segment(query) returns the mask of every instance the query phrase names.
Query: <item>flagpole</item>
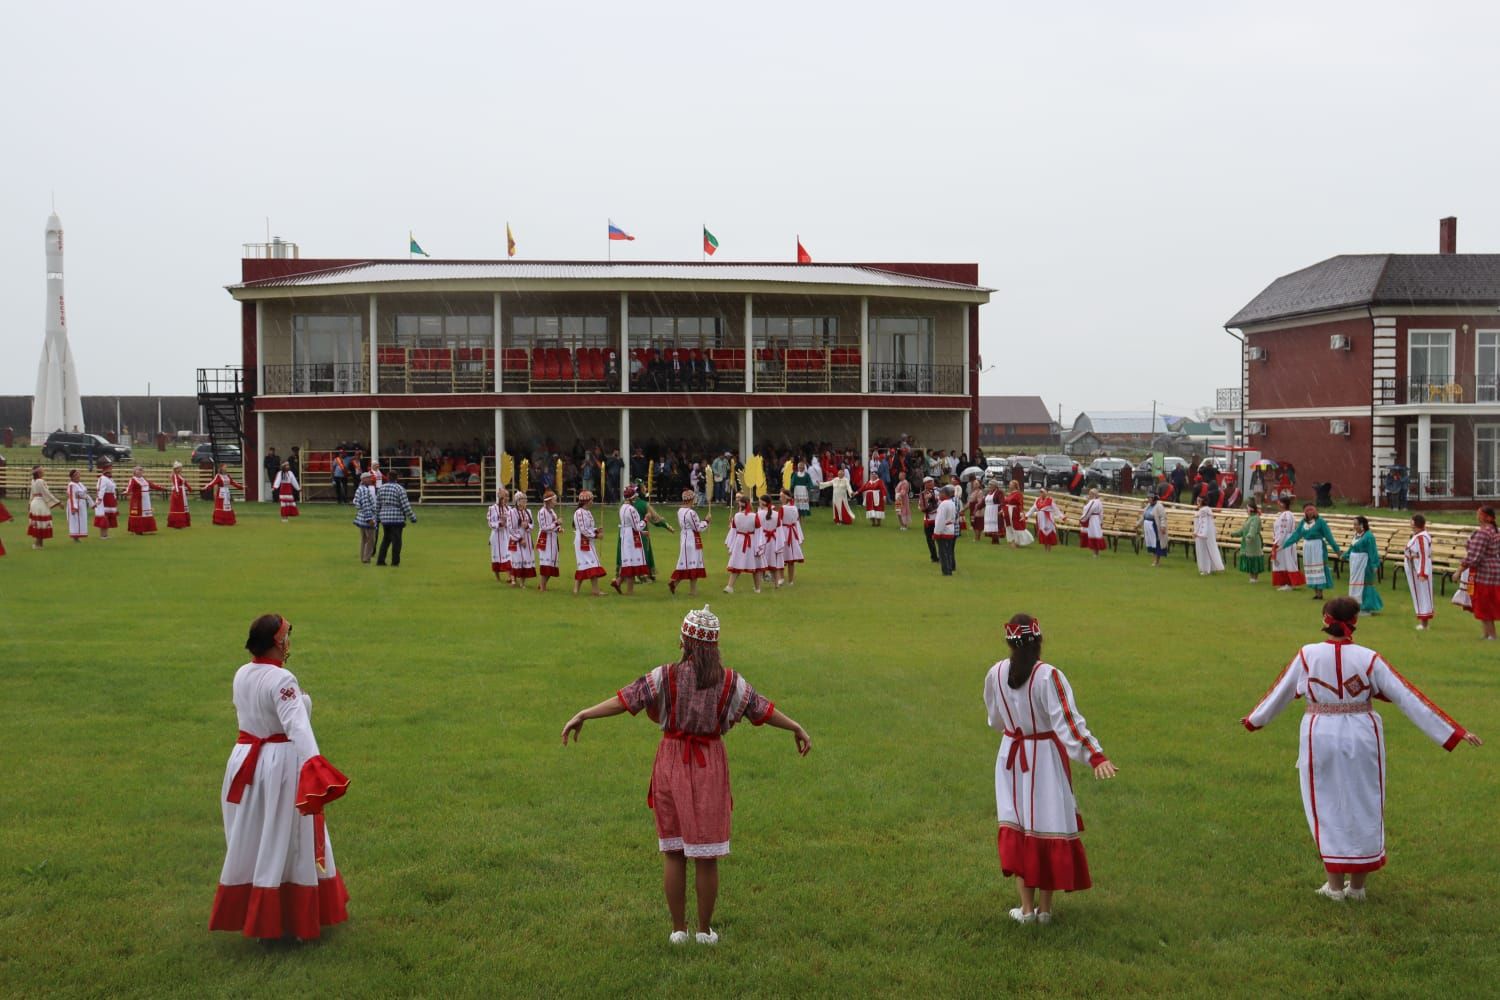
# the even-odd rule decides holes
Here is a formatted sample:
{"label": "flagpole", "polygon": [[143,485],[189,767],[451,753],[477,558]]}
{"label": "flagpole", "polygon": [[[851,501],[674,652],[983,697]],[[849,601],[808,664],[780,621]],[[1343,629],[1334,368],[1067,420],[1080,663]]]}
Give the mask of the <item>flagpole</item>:
{"label": "flagpole", "polygon": [[[700,262],[706,262],[706,237],[700,234]],[[702,222],[701,226],[703,233],[707,233],[706,226],[706,222]]]}

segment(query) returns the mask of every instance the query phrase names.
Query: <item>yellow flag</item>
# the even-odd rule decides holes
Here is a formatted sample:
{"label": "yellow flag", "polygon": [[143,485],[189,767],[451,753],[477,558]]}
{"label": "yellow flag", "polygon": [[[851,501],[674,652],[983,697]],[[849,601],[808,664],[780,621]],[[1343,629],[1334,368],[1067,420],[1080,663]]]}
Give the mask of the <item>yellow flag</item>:
{"label": "yellow flag", "polygon": [[516,242],[513,236],[510,225],[507,220],[506,226],[507,246],[507,253],[509,257],[515,257],[517,248]]}

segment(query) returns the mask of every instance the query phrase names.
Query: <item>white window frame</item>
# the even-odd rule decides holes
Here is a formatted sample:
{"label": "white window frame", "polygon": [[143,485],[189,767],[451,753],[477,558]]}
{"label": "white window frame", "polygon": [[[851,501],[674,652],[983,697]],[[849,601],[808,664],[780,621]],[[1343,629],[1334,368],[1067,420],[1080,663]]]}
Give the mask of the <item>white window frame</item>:
{"label": "white window frame", "polygon": [[[1454,466],[1455,442],[1455,425],[1451,422],[1434,422],[1430,423],[1432,443],[1436,444],[1439,428],[1446,428],[1446,436],[1447,442],[1445,467],[1452,482],[1449,493],[1440,495],[1440,498],[1446,499],[1456,495],[1456,470]],[[1406,463],[1410,474],[1414,476],[1418,474],[1420,466],[1416,458],[1417,439],[1420,431],[1417,418],[1412,418],[1407,427],[1406,452]]]}
{"label": "white window frame", "polygon": [[[1472,402],[1500,402],[1500,328],[1481,328],[1475,330],[1475,386]],[[1488,335],[1495,338],[1495,349],[1497,358],[1495,375],[1496,381],[1489,391],[1489,398],[1485,398],[1485,391],[1481,384],[1482,374],[1479,361],[1481,346],[1481,339]]]}
{"label": "white window frame", "polygon": [[[1412,384],[1414,377],[1412,360],[1415,346],[1412,341],[1415,335],[1443,335],[1447,341],[1447,354],[1448,360],[1447,371],[1442,384],[1452,384],[1455,379],[1455,340],[1456,330],[1440,328],[1422,328],[1420,329],[1408,329],[1406,338],[1407,352],[1406,378],[1408,402],[1419,403],[1430,401],[1430,393],[1422,393],[1420,398],[1413,398]],[[1435,376],[1428,374],[1428,386],[1432,385]]]}
{"label": "white window frame", "polygon": [[[1500,497],[1500,424],[1485,423],[1473,425],[1474,441],[1473,496],[1477,498],[1491,498]],[[1479,466],[1480,432],[1485,430],[1492,431],[1495,435],[1495,445],[1497,449],[1496,462],[1492,463],[1492,489],[1488,492],[1481,491],[1480,486]]]}

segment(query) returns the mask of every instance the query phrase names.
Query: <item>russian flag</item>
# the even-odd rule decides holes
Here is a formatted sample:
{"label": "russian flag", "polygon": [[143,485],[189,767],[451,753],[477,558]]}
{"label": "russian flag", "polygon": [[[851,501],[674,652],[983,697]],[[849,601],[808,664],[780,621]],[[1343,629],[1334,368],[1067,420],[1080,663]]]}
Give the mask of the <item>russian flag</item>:
{"label": "russian flag", "polygon": [[612,222],[612,220],[608,220],[608,239],[614,241],[632,241],[636,238],[629,234]]}

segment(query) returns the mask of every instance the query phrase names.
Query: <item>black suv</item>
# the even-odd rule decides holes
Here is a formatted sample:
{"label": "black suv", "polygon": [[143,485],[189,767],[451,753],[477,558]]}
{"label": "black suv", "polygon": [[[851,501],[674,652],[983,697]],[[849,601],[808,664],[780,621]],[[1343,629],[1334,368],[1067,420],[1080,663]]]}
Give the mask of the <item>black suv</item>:
{"label": "black suv", "polygon": [[50,433],[42,447],[43,456],[52,461],[77,458],[88,459],[91,455],[95,461],[106,456],[115,462],[129,461],[132,456],[131,447],[111,443],[101,436],[95,434],[60,432]]}
{"label": "black suv", "polygon": [[[190,460],[192,464],[199,465],[212,464],[214,460],[212,445],[208,442],[204,442],[195,447]],[[219,462],[233,466],[239,466],[242,461],[241,449],[236,445],[226,445],[219,449],[218,458]]]}
{"label": "black suv", "polygon": [[1085,470],[1085,487],[1096,488],[1105,491],[1116,491],[1120,485],[1120,472],[1127,463],[1126,459],[1102,457],[1094,460]]}
{"label": "black suv", "polygon": [[1044,454],[1036,457],[1027,472],[1028,486],[1052,488],[1065,487],[1071,482],[1075,460],[1069,456],[1061,454]]}

